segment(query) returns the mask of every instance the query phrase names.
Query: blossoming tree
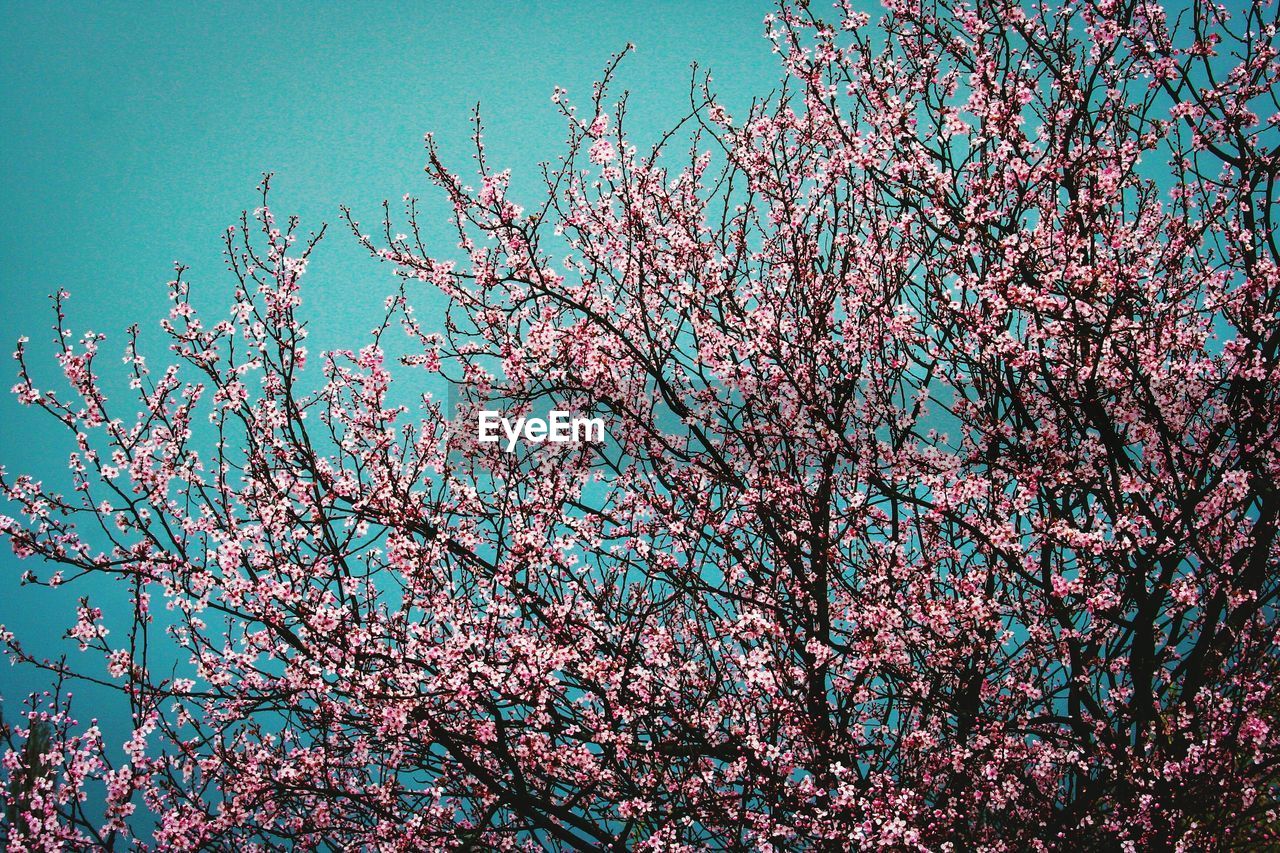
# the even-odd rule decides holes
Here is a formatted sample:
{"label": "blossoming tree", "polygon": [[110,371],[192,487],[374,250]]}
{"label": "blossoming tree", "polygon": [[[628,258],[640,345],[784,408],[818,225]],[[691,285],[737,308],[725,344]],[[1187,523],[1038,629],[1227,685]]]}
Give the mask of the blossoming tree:
{"label": "blossoming tree", "polygon": [[[1267,0],[1166,11],[1150,0],[1065,0],[1058,4],[890,0],[873,16],[846,2],[827,23],[805,2],[783,5],[766,25],[783,70],[779,89],[735,117],[697,80],[686,116],[652,149],[634,143],[604,81],[580,110],[556,92],[570,135],[540,197],[518,200],[476,135],[478,176],[458,176],[429,144],[429,175],[451,203],[453,226],[436,230],[411,198],[370,235],[348,215],[354,237],[404,278],[379,331],[352,349],[307,355],[300,312],[311,239],[262,206],[225,235],[234,292],[230,314],[208,321],[193,310],[183,269],[171,284],[167,361],[145,361],[135,331],[124,343],[135,399],[106,399],[98,375],[102,336],[73,337],[58,296],[58,358],[67,388],[48,388],[20,344],[17,399],[45,410],[75,437],[69,489],[4,474],[12,514],[0,526],[37,584],[113,576],[130,591],[131,613],[106,613],[83,598],[68,660],[43,663],[6,633],[9,655],[63,680],[95,676],[77,661],[98,654],[134,711],[125,762],[53,692],[8,722],[4,834],[11,849],[144,845],[160,848],[760,849],[1254,846],[1280,835],[1280,712],[1277,593],[1280,588],[1280,257],[1273,220],[1280,163],[1275,5]],[[499,406],[516,414],[556,406],[606,419],[605,442],[506,447],[476,440],[477,413]],[[421,320],[411,302],[432,287],[449,299],[445,315]],[[425,374],[449,382],[455,406],[420,395]]]}

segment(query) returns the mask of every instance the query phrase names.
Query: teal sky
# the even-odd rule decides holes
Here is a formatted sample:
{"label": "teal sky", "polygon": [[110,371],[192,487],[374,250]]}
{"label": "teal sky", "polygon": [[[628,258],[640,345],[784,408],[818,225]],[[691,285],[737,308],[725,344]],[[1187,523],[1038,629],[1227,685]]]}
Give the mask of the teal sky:
{"label": "teal sky", "polygon": [[[315,257],[307,295],[314,346],[357,345],[394,283],[387,268],[370,261],[338,225],[338,205],[347,204],[366,222],[377,223],[381,199],[433,193],[424,176],[422,135],[431,130],[458,168],[468,168],[469,110],[481,104],[492,163],[514,169],[516,189],[533,190],[536,163],[557,156],[564,129],[549,97],[557,84],[582,104],[610,55],[631,41],[638,49],[623,65],[619,86],[630,91],[631,127],[638,141],[651,140],[686,106],[691,62],[710,70],[725,102],[736,108],[771,90],[780,75],[761,24],[772,5],[759,2],[566,3],[273,4],[265,15],[258,4],[0,4],[0,289],[0,346],[6,354],[20,335],[28,335],[37,353],[49,353],[48,295],[60,286],[71,291],[70,326],[107,333],[102,369],[117,366],[123,329],[135,321],[153,334],[168,305],[165,286],[176,259],[188,264],[203,305],[223,307],[231,291],[220,257],[220,234],[254,199],[261,172],[274,171],[274,209],[302,215],[304,228],[328,221],[332,231]],[[0,556],[0,621],[41,654],[78,653],[57,638],[71,624],[78,595],[109,603],[123,591],[98,581],[56,591],[18,588],[22,567],[6,548]],[[64,484],[68,438],[6,393],[0,399],[0,465]],[[45,688],[48,678],[33,670],[0,666],[0,693],[11,716],[29,690]],[[121,705],[89,688],[76,689],[92,698],[79,717],[104,716],[109,736],[122,732]],[[152,365],[164,361],[153,347]]]}

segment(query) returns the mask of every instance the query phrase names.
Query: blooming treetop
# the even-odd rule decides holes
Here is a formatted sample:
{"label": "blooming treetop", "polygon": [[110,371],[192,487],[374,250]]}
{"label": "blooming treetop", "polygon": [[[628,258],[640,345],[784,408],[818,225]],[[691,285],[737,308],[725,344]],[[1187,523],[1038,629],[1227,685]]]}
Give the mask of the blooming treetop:
{"label": "blooming treetop", "polygon": [[[59,295],[57,348],[66,388],[47,386],[20,344],[18,401],[47,410],[76,441],[66,487],[7,472],[2,484],[15,510],[0,525],[35,584],[111,575],[130,590],[132,610],[107,614],[85,598],[69,636],[129,697],[136,726],[121,764],[55,693],[5,730],[9,849],[141,845],[159,848],[600,849],[1020,849],[1259,845],[1277,836],[1278,683],[1280,274],[1273,216],[1279,162],[1275,4],[1261,0],[1167,11],[1150,0],[885,2],[883,10],[784,3],[766,24],[783,72],[778,90],[734,116],[696,79],[688,113],[657,147],[633,140],[604,80],[580,110],[558,89],[569,138],[540,196],[518,199],[476,135],[479,175],[463,179],[429,146],[428,174],[452,205],[452,230],[425,227],[412,197],[372,235],[347,215],[355,237],[403,278],[378,331],[351,349],[308,355],[299,311],[314,244],[263,205],[225,237],[235,292],[229,314],[205,320],[192,308],[184,269],[171,282],[167,361],[144,361],[134,331],[124,343],[134,398],[106,400],[99,377],[102,336],[72,336]],[[554,407],[607,421],[606,442],[480,442],[474,424],[497,400],[513,418]],[[92,672],[76,660],[42,664],[6,633],[10,657],[70,678]],[[454,387],[456,413],[413,395],[424,372]],[[423,320],[411,303],[429,288],[449,298],[445,315]],[[178,651],[177,668],[152,664],[162,643]]]}

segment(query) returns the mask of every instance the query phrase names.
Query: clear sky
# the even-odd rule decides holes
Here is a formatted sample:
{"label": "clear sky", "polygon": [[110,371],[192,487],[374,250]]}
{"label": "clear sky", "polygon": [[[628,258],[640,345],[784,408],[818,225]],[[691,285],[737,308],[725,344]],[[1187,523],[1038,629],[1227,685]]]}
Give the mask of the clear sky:
{"label": "clear sky", "polygon": [[[347,203],[367,222],[377,222],[381,199],[432,192],[423,174],[422,134],[431,130],[461,169],[467,165],[470,108],[481,103],[492,162],[514,168],[517,188],[529,188],[537,162],[557,156],[564,127],[549,98],[558,84],[583,103],[609,56],[630,41],[638,46],[619,76],[630,93],[631,125],[640,141],[653,137],[686,105],[691,62],[707,67],[731,108],[772,89],[780,75],[761,23],[770,3],[680,2],[271,4],[195,3],[0,4],[0,348],[28,334],[36,351],[48,353],[48,294],[62,286],[72,292],[71,327],[108,333],[104,355],[119,353],[123,328],[136,321],[153,334],[168,305],[165,287],[176,259],[189,264],[204,305],[225,305],[231,290],[220,261],[220,234],[254,198],[260,173],[273,170],[277,213],[300,213],[305,227],[337,222],[338,205]],[[308,298],[316,345],[356,345],[394,283],[387,268],[370,261],[343,230],[335,228],[315,257]],[[17,588],[22,567],[6,547],[0,555],[0,622],[45,655],[75,648],[56,639],[71,623],[78,594],[109,602],[123,591],[101,583],[56,591]],[[0,399],[0,465],[58,483],[66,476],[67,437],[5,393]],[[28,691],[43,687],[48,679],[28,669],[1,666],[0,689],[10,716]],[[108,735],[122,732],[121,704],[80,688],[80,717],[104,716]],[[104,357],[104,370],[120,363]]]}

